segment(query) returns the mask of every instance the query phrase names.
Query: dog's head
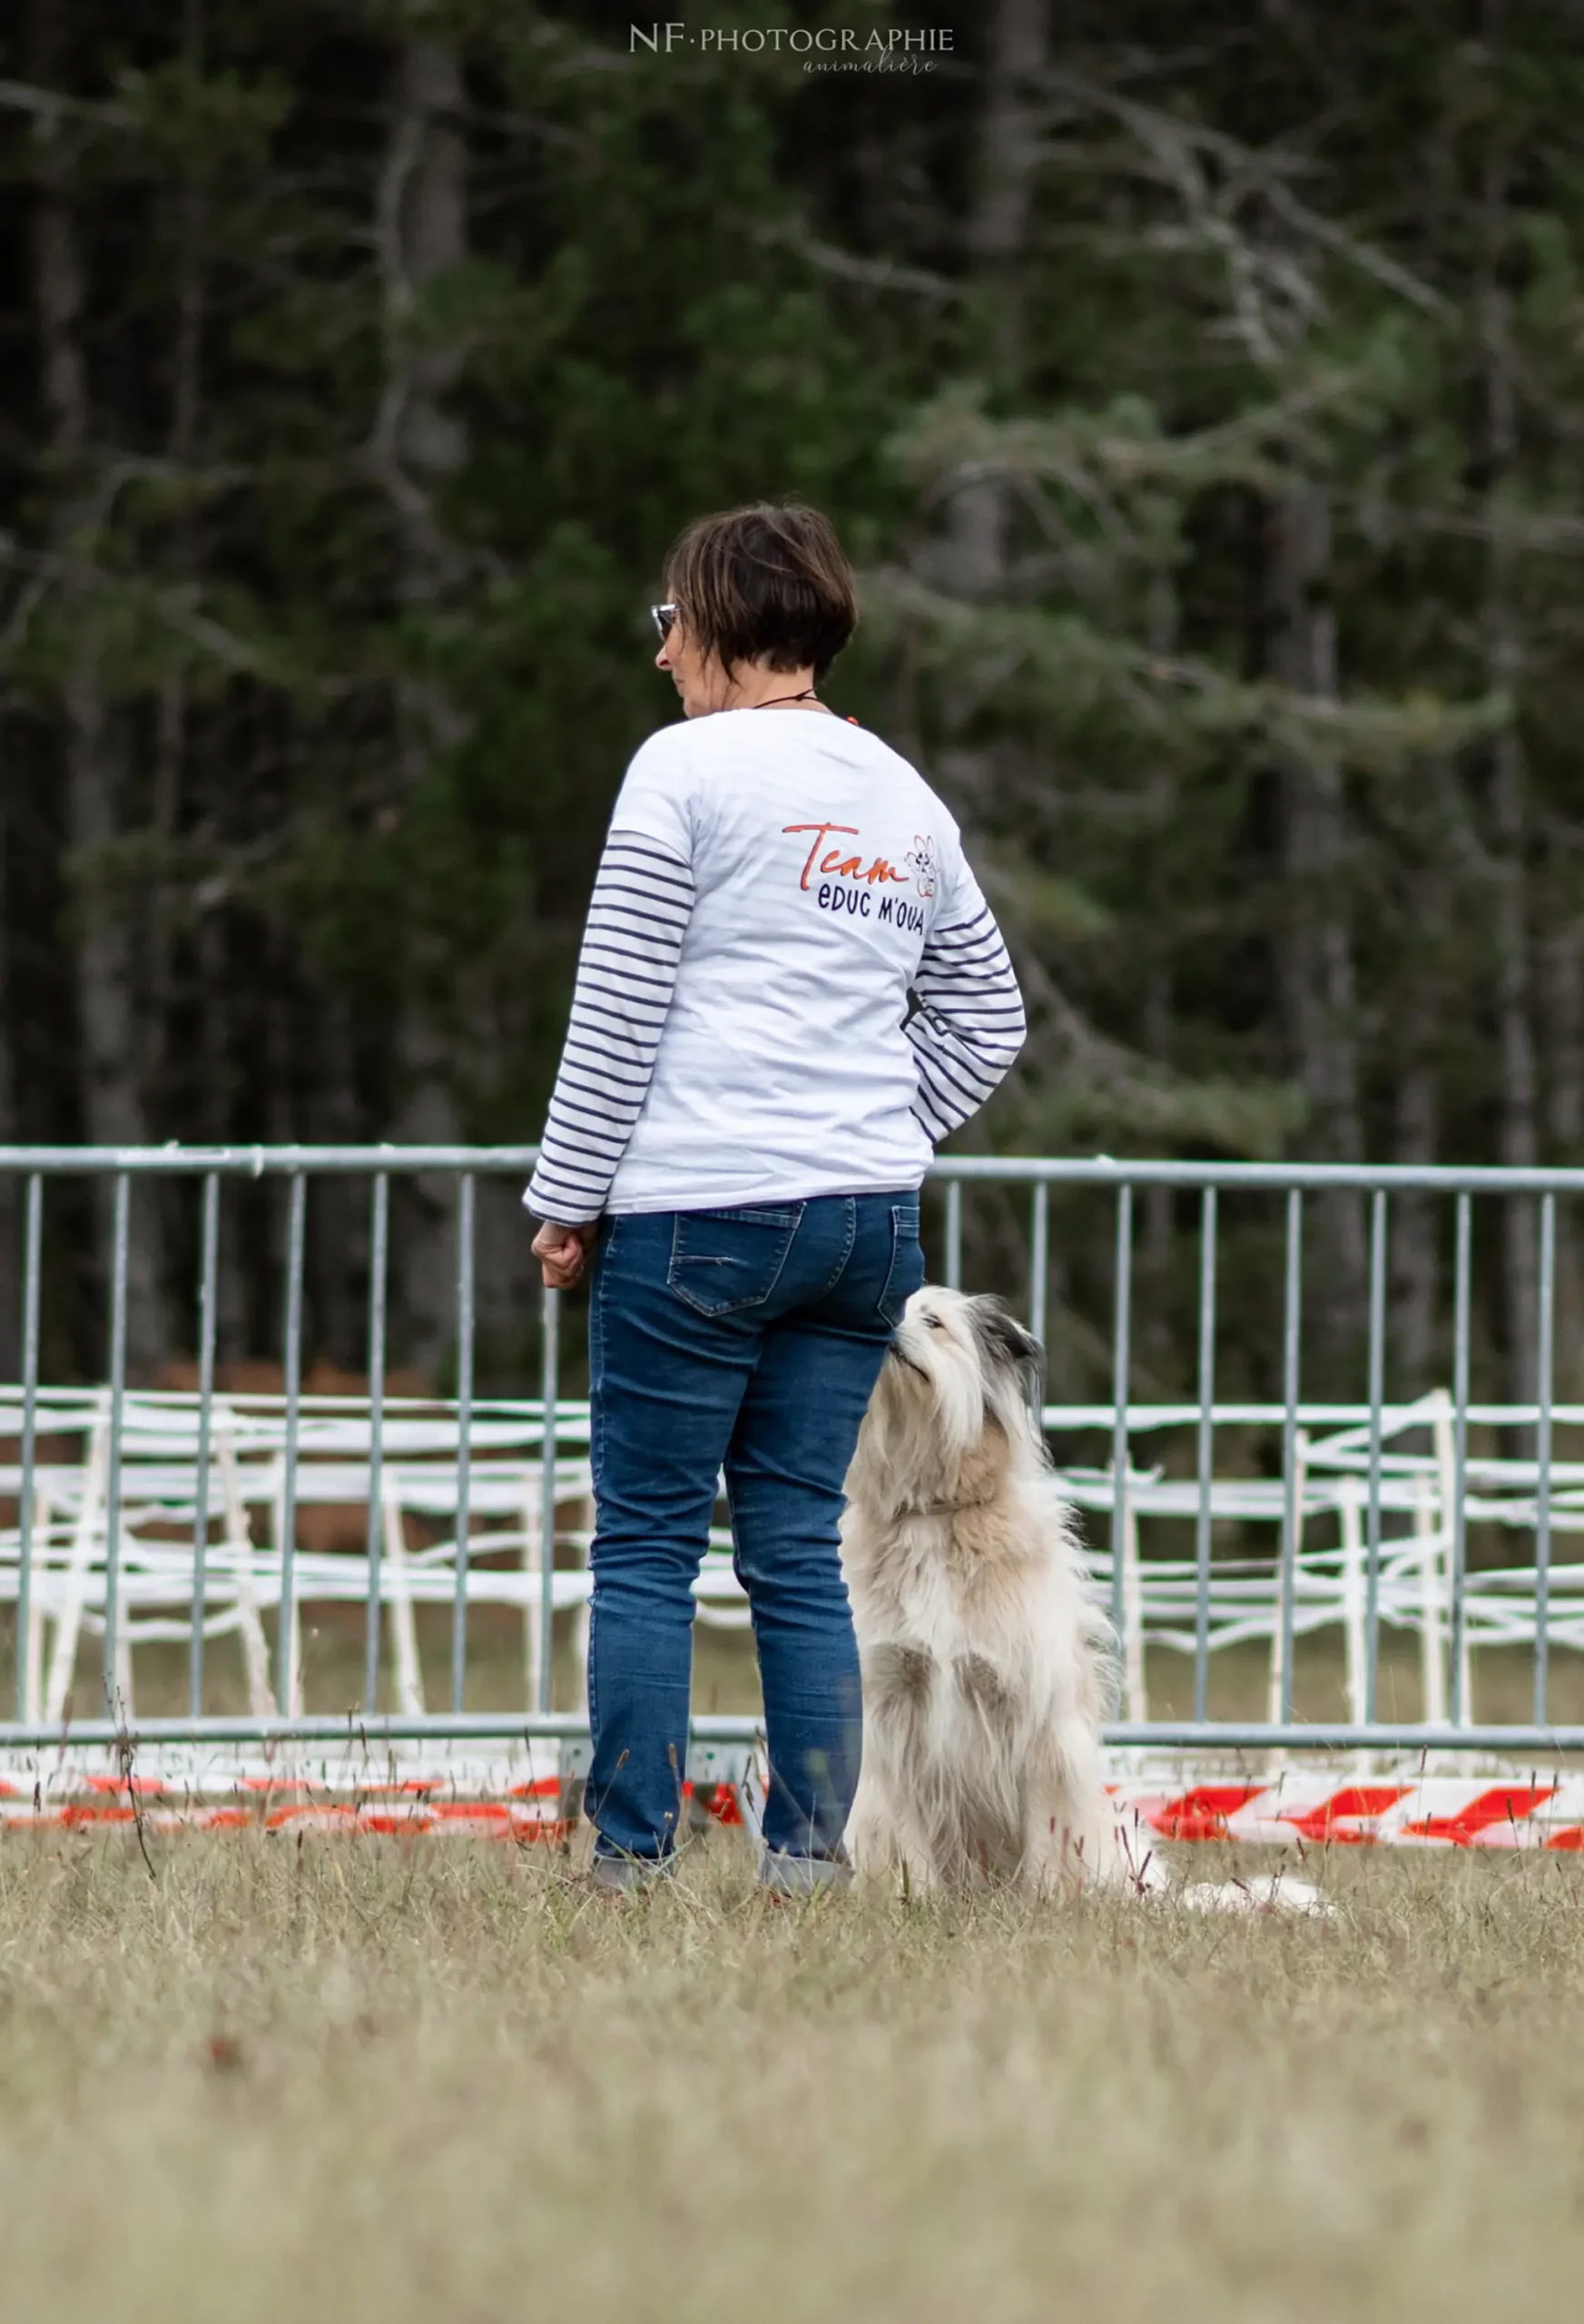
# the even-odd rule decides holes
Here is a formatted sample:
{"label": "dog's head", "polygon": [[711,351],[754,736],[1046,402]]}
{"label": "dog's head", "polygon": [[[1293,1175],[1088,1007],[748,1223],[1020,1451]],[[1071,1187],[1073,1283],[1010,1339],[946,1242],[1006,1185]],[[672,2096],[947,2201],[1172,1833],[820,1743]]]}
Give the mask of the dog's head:
{"label": "dog's head", "polygon": [[1029,1414],[1030,1387],[1039,1377],[1043,1353],[1039,1344],[997,1300],[927,1285],[911,1296],[888,1351],[864,1425],[849,1492],[881,1492],[893,1506],[916,1506],[967,1490],[985,1490],[1010,1459],[1043,1457]]}

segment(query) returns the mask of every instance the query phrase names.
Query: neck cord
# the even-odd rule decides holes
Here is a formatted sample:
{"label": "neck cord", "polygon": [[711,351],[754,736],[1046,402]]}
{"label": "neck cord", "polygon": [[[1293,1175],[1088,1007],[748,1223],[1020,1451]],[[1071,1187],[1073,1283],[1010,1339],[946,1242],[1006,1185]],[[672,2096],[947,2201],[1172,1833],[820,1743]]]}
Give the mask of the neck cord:
{"label": "neck cord", "polygon": [[760,709],[782,704],[801,702],[806,700],[817,700],[817,691],[813,686],[801,692],[767,699],[751,707]]}

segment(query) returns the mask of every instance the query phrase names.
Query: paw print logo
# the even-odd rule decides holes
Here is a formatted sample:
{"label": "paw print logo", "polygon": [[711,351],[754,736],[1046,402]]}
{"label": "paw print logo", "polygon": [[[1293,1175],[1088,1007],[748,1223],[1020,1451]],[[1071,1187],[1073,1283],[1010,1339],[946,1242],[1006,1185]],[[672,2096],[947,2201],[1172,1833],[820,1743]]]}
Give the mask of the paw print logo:
{"label": "paw print logo", "polygon": [[921,899],[932,898],[937,891],[938,862],[932,836],[915,834],[912,847],[903,859],[914,874],[917,891]]}

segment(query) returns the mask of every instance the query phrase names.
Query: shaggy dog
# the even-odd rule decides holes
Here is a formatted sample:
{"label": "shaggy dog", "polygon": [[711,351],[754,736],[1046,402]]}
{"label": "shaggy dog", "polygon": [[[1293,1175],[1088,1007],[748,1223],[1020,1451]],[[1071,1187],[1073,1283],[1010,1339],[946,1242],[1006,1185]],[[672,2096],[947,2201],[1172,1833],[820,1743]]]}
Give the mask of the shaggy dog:
{"label": "shaggy dog", "polygon": [[[928,1285],[910,1297],[878,1380],[847,1477],[841,1552],[860,1647],[863,1690],[862,1768],[846,1837],[858,1873],[899,1878],[910,1891],[1005,1881],[1046,1893],[1098,1884],[1156,1891],[1170,1879],[1146,1842],[1119,1824],[1105,1789],[1099,1727],[1114,1692],[1114,1635],[1081,1567],[1073,1521],[1051,1472],[1029,1405],[1043,1351],[996,1301]],[[1275,1883],[1184,1891],[1183,1902],[1236,1909],[1276,1901]],[[1287,1882],[1280,1901],[1304,1905],[1313,1893]]]}

